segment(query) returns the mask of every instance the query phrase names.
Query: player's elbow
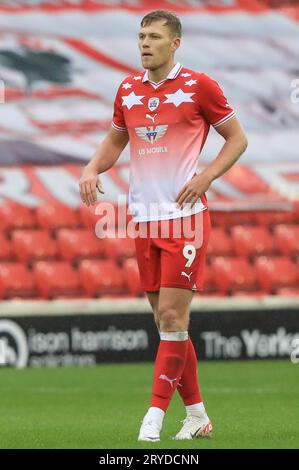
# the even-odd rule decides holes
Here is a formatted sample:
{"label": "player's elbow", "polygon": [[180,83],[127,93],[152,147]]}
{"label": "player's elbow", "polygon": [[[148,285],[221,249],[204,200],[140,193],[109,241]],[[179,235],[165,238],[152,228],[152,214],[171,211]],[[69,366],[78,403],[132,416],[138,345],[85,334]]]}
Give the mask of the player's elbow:
{"label": "player's elbow", "polygon": [[247,148],[248,146],[248,140],[246,135],[244,133],[243,142],[243,151],[244,153]]}
{"label": "player's elbow", "polygon": [[238,141],[240,149],[240,154],[243,154],[247,148],[248,146],[248,141],[247,137],[243,131],[238,137]]}

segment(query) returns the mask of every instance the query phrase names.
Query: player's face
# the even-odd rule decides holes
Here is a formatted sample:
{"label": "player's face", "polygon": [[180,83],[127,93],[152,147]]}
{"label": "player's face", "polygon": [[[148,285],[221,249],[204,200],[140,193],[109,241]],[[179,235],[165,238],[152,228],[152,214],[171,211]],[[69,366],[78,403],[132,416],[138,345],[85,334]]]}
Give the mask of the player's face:
{"label": "player's face", "polygon": [[139,48],[141,55],[142,66],[146,69],[155,70],[170,61],[176,49],[179,47],[180,39],[173,36],[171,31],[168,26],[164,25],[165,20],[151,22],[149,26],[142,27],[139,33]]}

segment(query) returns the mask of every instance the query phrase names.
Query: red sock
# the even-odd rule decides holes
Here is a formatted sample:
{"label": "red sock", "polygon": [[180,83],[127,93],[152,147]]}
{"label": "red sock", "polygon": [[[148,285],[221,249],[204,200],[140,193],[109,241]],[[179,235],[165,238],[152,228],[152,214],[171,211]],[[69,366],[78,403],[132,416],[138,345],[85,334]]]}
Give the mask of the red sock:
{"label": "red sock", "polygon": [[[152,393],[150,407],[157,407],[165,411],[166,411],[173,395],[180,380],[185,364],[188,346],[188,332],[179,332],[177,333],[161,333],[161,339],[156,357]],[[169,338],[171,340],[165,340],[165,338]]]}
{"label": "red sock", "polygon": [[191,405],[197,403],[201,403],[202,399],[199,387],[197,372],[197,358],[196,354],[191,338],[188,338],[188,344],[187,355],[184,369],[181,378],[177,387],[177,389],[184,402],[185,406]]}

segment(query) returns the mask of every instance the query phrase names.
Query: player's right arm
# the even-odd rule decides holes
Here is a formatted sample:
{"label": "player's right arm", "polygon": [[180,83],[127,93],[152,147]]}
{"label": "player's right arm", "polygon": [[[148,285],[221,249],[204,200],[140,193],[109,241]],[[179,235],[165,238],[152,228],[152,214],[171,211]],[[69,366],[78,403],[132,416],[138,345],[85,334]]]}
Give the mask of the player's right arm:
{"label": "player's right arm", "polygon": [[129,138],[127,131],[119,131],[111,127],[103,142],[99,146],[96,152],[88,164],[84,168],[79,183],[81,200],[88,206],[97,202],[97,197],[96,190],[98,184],[101,183],[98,178],[98,174],[105,172],[115,164],[128,142]]}

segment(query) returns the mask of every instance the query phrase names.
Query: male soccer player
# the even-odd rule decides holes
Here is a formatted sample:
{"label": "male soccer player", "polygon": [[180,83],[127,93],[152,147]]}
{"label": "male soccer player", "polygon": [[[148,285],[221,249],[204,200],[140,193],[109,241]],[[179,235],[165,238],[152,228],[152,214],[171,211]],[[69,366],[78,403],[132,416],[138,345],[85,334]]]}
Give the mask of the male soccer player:
{"label": "male soccer player", "polygon": [[[146,15],[142,20],[139,35],[139,48],[144,72],[133,74],[125,78],[120,85],[116,96],[112,126],[94,156],[84,169],[80,181],[81,200],[88,205],[95,203],[98,174],[104,172],[114,165],[126,145],[130,140],[130,173],[129,208],[136,226],[149,229],[155,222],[161,234],[163,224],[169,223],[171,233],[168,237],[150,236],[150,229],[145,236],[136,237],[136,252],[142,286],[148,297],[160,335],[160,341],[155,363],[153,383],[150,405],[141,425],[138,441],[159,441],[164,416],[174,392],[178,390],[186,408],[186,417],[175,439],[190,439],[211,435],[212,425],[204,407],[198,383],[196,354],[188,332],[190,304],[195,290],[201,290],[206,251],[210,228],[210,222],[205,193],[215,179],[221,176],[236,162],[247,146],[247,139],[231,107],[228,103],[216,81],[204,73],[193,71],[174,61],[174,55],[180,45],[181,35],[181,22],[175,14],[162,10],[157,10]],[[206,140],[211,124],[226,141],[216,158],[200,172],[198,168],[198,158]],[[175,223],[183,224],[187,221],[201,233],[201,243],[193,243],[195,237],[182,234],[179,238],[173,234]],[[194,50],[200,59],[201,50],[199,43]]]}

